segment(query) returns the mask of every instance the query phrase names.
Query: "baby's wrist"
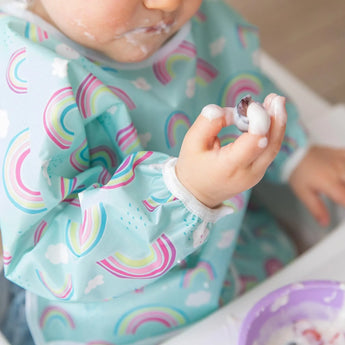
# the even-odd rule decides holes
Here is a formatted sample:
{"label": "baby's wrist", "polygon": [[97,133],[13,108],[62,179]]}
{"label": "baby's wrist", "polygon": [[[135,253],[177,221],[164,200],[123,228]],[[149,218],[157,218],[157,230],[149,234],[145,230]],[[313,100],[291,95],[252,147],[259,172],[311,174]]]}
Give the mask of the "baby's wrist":
{"label": "baby's wrist", "polygon": [[178,178],[176,174],[176,168],[177,158],[172,158],[166,162],[163,167],[163,178],[166,185],[169,191],[178,199],[182,202],[188,211],[196,215],[204,221],[211,223],[215,223],[219,219],[229,214],[233,213],[233,209],[222,205],[222,207],[216,208],[211,208],[202,202],[198,200],[196,196],[183,185]]}
{"label": "baby's wrist", "polygon": [[178,160],[175,166],[175,173],[177,178],[182,185],[200,202],[207,207],[213,209],[218,207],[222,203],[213,199],[213,198],[206,195],[200,191],[195,188],[191,182],[190,179],[186,178],[179,164]]}

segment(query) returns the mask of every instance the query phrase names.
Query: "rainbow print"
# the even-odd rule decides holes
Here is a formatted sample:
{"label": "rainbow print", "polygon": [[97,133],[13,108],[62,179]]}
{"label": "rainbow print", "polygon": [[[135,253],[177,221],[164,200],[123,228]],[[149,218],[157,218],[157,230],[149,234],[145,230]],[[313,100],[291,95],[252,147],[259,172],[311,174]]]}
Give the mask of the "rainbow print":
{"label": "rainbow print", "polygon": [[168,148],[172,148],[177,144],[178,140],[178,132],[181,128],[183,132],[183,136],[187,132],[191,125],[191,122],[187,115],[183,112],[179,111],[175,111],[169,115],[166,121],[165,126],[165,131],[166,143]]}
{"label": "rainbow print", "polygon": [[221,145],[221,146],[225,146],[231,143],[232,143],[238,138],[239,134],[235,134],[227,133],[229,134],[222,135],[219,137]]}
{"label": "rainbow print", "polygon": [[193,44],[186,41],[183,41],[172,53],[158,62],[153,65],[153,71],[158,81],[164,85],[165,85],[171,82],[175,76],[173,69],[174,64],[180,61],[189,61],[195,58],[197,54],[196,48]]}
{"label": "rainbow print", "polygon": [[193,17],[193,20],[195,20],[199,23],[201,23],[206,22],[207,18],[206,14],[200,10],[199,9]]}
{"label": "rainbow print", "polygon": [[100,103],[103,96],[108,95],[114,96],[113,92],[98,79],[90,73],[82,82],[78,88],[76,95],[76,101],[81,114],[86,119],[93,116],[93,115],[97,115],[97,104]]}
{"label": "rainbow print", "polygon": [[89,154],[88,145],[86,139],[84,139],[77,149],[71,153],[70,158],[70,162],[71,164],[77,171],[82,172],[88,169],[89,167]]}
{"label": "rainbow print", "polygon": [[237,212],[243,209],[245,205],[245,198],[242,192],[223,202],[224,205],[230,207],[235,211],[233,212]]}
{"label": "rainbow print", "polygon": [[142,151],[135,154],[128,156],[126,160],[121,164],[116,172],[112,177],[110,181],[105,185],[100,188],[105,189],[113,189],[117,188],[122,187],[129,184],[134,180],[135,176],[135,168],[141,163],[148,159],[154,152],[149,151],[145,152],[146,151]]}
{"label": "rainbow print", "polygon": [[77,182],[77,178],[69,179],[65,178],[67,179],[61,177],[61,183],[63,183],[64,181],[64,186],[61,185],[61,190],[62,200],[70,205],[80,208],[80,206],[79,193],[83,191],[86,187],[85,185],[80,185],[76,187]]}
{"label": "rainbow print", "polygon": [[74,320],[72,318],[69,313],[62,308],[57,306],[50,306],[46,308],[45,308],[42,313],[39,320],[39,324],[41,329],[43,329],[50,323],[56,321],[60,322],[63,325],[72,329],[76,328]]}
{"label": "rainbow print", "polygon": [[77,192],[74,192],[70,194],[64,200],[63,198],[63,202],[68,203],[68,204],[79,208],[81,207],[79,197]]}
{"label": "rainbow print", "polygon": [[6,266],[7,266],[11,263],[12,259],[12,257],[10,253],[6,250],[3,251],[3,257],[2,255],[3,260],[3,264]]}
{"label": "rainbow print", "polygon": [[49,285],[47,281],[47,278],[44,273],[36,269],[36,273],[38,277],[41,282],[52,295],[59,299],[66,300],[70,300],[73,295],[74,291],[73,285],[72,282],[72,278],[70,274],[66,275],[64,283],[62,287],[56,288]]}
{"label": "rainbow print", "polygon": [[189,269],[187,270],[182,279],[181,283],[181,287],[186,288],[190,287],[196,279],[197,276],[202,275],[209,281],[211,281],[215,279],[215,273],[214,269],[210,263],[206,261],[200,261],[195,268]]}
{"label": "rainbow print", "polygon": [[131,259],[118,252],[111,256],[96,263],[98,264],[112,274],[120,278],[131,279],[151,279],[156,278],[166,273],[171,268],[175,261],[176,255],[176,249],[168,237],[163,233],[151,246],[149,255],[140,259]]}
{"label": "rainbow print", "polygon": [[81,225],[78,223],[69,220],[66,227],[66,238],[67,246],[75,256],[80,257],[84,256],[94,249],[97,245],[102,237],[105,229],[107,217],[105,209],[102,203],[85,210],[83,214],[83,221]]}
{"label": "rainbow print", "polygon": [[291,137],[287,136],[285,136],[281,146],[281,151],[287,154],[288,155],[292,154],[296,149],[297,149],[298,145],[295,139]]}
{"label": "rainbow print", "polygon": [[61,199],[63,200],[68,196],[75,190],[77,183],[77,179],[76,177],[72,179],[61,177],[60,178],[60,187]]}
{"label": "rainbow print", "polygon": [[237,36],[239,40],[240,45],[244,48],[247,48],[249,45],[249,40],[253,33],[254,33],[256,36],[258,31],[256,27],[248,25],[240,24],[238,24],[237,27],[236,32],[237,30]]}
{"label": "rainbow print", "polygon": [[120,149],[125,153],[128,154],[135,151],[140,145],[140,142],[138,137],[137,132],[133,124],[134,123],[132,123],[127,126],[119,130],[116,134],[116,140],[118,144]]}
{"label": "rainbow print", "polygon": [[25,37],[29,39],[34,42],[41,42],[47,39],[48,39],[48,34],[47,32],[36,25],[28,22],[26,25],[25,30]]}
{"label": "rainbow print", "polygon": [[98,177],[98,183],[101,185],[106,185],[111,178],[112,176],[109,172],[105,167],[102,167],[102,171],[100,173]]}
{"label": "rainbow print", "polygon": [[103,145],[90,149],[90,162],[91,166],[95,166],[98,165],[104,166],[107,170],[111,170],[117,166],[117,158],[115,153],[110,147]]}
{"label": "rainbow print", "polygon": [[172,201],[177,200],[175,196],[170,193],[168,194],[170,195],[164,198],[161,198],[153,196],[151,196],[147,199],[142,201],[142,202],[146,209],[150,212],[154,212],[160,205],[165,204]]}
{"label": "rainbow print", "polygon": [[15,51],[11,56],[7,66],[6,75],[7,84],[12,91],[18,94],[24,94],[28,92],[28,84],[27,80],[21,78],[19,74],[20,67],[25,61],[27,57],[27,51],[25,47],[24,47]]}
{"label": "rainbow print", "polygon": [[254,73],[242,73],[237,75],[230,78],[225,84],[222,89],[219,104],[223,107],[228,106],[232,107],[236,105],[239,100],[247,94],[258,95],[262,92],[262,85],[261,81],[258,76]]}
{"label": "rainbow print", "polygon": [[217,69],[216,69],[210,64],[206,61],[200,58],[197,59],[196,83],[201,86],[205,86],[215,79],[217,77],[218,73]]}
{"label": "rainbow print", "polygon": [[75,133],[66,126],[65,122],[68,116],[75,110],[77,110],[77,106],[75,102],[73,91],[71,87],[66,87],[56,91],[51,97],[48,102],[44,111],[43,118],[45,131],[50,138],[59,148],[63,149],[67,149],[71,146],[74,134]]}
{"label": "rainbow print", "polygon": [[108,88],[125,103],[129,110],[132,110],[136,108],[136,106],[132,99],[131,99],[125,91],[117,87],[108,85]]}
{"label": "rainbow print", "polygon": [[128,312],[121,317],[115,327],[115,334],[120,335],[126,335],[135,334],[138,332],[139,328],[149,323],[157,323],[167,328],[175,328],[186,324],[188,320],[186,315],[181,311],[176,308],[160,306],[147,306],[136,308]]}
{"label": "rainbow print", "polygon": [[37,227],[34,234],[34,245],[36,246],[41,239],[45,233],[47,229],[48,225],[46,221],[42,220]]}
{"label": "rainbow print", "polygon": [[21,173],[23,164],[30,153],[30,136],[29,129],[25,129],[15,136],[11,141],[5,156],[3,168],[3,182],[6,193],[9,199],[17,208],[26,213],[33,214],[37,214],[47,210],[40,192],[39,191],[35,191],[26,186],[22,178],[22,174]]}

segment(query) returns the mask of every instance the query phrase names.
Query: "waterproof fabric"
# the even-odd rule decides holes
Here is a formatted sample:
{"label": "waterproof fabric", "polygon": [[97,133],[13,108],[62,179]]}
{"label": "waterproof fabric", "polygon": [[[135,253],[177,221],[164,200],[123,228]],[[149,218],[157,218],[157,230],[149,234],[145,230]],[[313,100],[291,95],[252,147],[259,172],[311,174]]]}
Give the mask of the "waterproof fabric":
{"label": "waterproof fabric", "polygon": [[[128,344],[179,329],[209,314],[245,289],[233,286],[251,276],[254,282],[264,279],[271,271],[264,269],[267,260],[278,266],[290,261],[294,253],[291,246],[276,225],[266,231],[255,231],[255,219],[251,221],[251,246],[246,246],[239,236],[251,191],[246,191],[225,202],[220,210],[208,210],[181,187],[174,174],[174,159],[178,154],[183,137],[203,106],[214,103],[224,106],[234,106],[239,99],[249,93],[260,102],[267,94],[278,90],[260,71],[253,61],[259,45],[256,30],[221,1],[207,0],[190,22],[150,59],[135,65],[117,64],[98,54],[75,44],[37,17],[14,6],[4,7],[0,17],[0,64],[5,67],[0,70],[0,154],[2,169],[2,180],[0,186],[0,224],[4,246],[4,267],[7,278],[29,291],[28,319],[36,344],[73,343]],[[285,140],[275,161],[264,177],[278,183],[287,158],[306,144],[306,136],[298,121],[296,109],[288,103],[289,118]],[[231,276],[237,260],[232,260],[235,248],[242,243],[238,258],[245,257],[247,247],[250,264],[239,264],[238,268],[251,270],[243,273],[236,269],[236,279]],[[241,133],[233,125],[219,133],[222,145],[232,142]],[[272,238],[275,245],[265,246]]]}

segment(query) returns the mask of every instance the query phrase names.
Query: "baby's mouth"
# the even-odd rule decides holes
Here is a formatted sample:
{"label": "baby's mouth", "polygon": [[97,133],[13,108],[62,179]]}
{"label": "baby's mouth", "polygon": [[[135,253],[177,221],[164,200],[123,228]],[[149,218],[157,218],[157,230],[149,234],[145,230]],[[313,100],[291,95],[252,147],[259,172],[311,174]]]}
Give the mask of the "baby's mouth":
{"label": "baby's mouth", "polygon": [[126,32],[119,35],[117,35],[113,38],[117,39],[125,37],[129,35],[142,34],[154,34],[169,33],[172,29],[175,23],[175,19],[171,19],[167,20],[162,20],[156,24],[151,26],[134,28]]}

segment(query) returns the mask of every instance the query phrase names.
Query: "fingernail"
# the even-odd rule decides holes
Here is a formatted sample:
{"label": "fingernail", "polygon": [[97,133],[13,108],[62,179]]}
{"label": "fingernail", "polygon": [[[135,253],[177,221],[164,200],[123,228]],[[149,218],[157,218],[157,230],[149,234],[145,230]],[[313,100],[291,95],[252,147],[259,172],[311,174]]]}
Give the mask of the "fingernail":
{"label": "fingernail", "polygon": [[211,104],[207,105],[202,109],[201,114],[210,121],[211,121],[224,116],[224,109],[221,107],[215,104]]}
{"label": "fingernail", "polygon": [[273,100],[273,107],[275,118],[280,125],[283,126],[286,124],[287,120],[287,118],[285,106],[284,102],[285,98],[280,96],[276,96]]}

